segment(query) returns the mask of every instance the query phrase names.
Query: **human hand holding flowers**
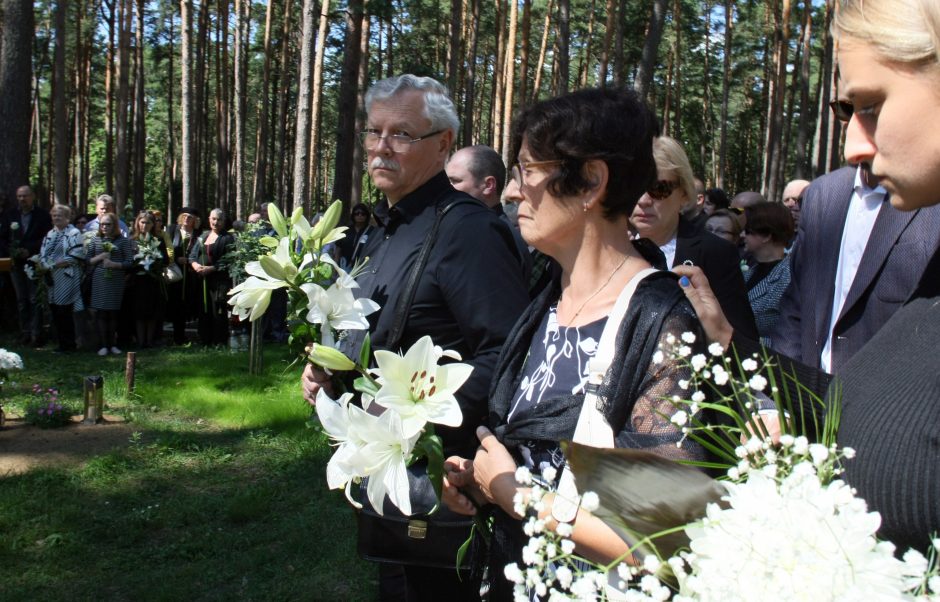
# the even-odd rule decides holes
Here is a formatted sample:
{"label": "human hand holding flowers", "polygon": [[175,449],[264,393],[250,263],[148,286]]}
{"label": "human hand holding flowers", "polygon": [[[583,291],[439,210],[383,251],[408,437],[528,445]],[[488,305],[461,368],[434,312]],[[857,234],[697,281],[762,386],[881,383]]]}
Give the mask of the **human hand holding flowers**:
{"label": "human hand holding flowers", "polygon": [[481,442],[473,461],[473,478],[480,493],[487,502],[496,504],[509,514],[521,518],[514,510],[514,498],[518,492],[518,488],[515,476],[517,466],[515,461],[507,449],[486,427],[479,426],[476,433]]}

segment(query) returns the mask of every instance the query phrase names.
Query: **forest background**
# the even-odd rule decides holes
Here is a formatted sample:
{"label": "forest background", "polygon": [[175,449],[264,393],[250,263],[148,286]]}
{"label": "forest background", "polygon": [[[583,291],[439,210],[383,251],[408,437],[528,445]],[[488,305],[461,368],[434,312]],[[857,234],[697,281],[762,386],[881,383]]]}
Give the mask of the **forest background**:
{"label": "forest background", "polygon": [[168,209],[172,220],[181,206],[225,209],[242,219],[267,200],[286,210],[302,204],[309,215],[333,200],[374,203],[379,197],[365,175],[357,132],[363,129],[363,94],[371,83],[385,76],[408,72],[435,77],[449,86],[462,122],[456,145],[490,144],[506,157],[513,113],[534,100],[588,86],[633,86],[661,119],[662,131],[684,143],[698,177],[731,193],[755,189],[776,200],[789,178],[812,178],[840,165],[842,132],[827,107],[836,94],[830,24],[836,1],[578,0],[203,0],[0,0],[0,198],[9,206],[19,185],[32,182],[41,204],[64,203],[83,211],[100,192],[113,194],[121,210]]}

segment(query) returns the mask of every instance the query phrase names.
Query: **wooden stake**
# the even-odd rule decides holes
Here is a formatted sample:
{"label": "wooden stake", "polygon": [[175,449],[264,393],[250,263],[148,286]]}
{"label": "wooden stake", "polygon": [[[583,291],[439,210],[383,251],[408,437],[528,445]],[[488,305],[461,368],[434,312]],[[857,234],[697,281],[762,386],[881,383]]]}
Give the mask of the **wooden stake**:
{"label": "wooden stake", "polygon": [[125,373],[126,391],[126,395],[130,395],[133,394],[135,385],[136,359],[136,352],[127,352]]}

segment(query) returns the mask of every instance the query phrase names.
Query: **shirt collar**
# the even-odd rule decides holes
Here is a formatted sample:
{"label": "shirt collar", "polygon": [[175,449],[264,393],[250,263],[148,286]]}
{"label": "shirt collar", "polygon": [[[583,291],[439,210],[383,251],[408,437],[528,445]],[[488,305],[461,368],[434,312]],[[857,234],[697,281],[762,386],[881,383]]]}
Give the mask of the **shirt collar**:
{"label": "shirt collar", "polygon": [[387,199],[383,199],[375,208],[374,213],[377,220],[384,224],[398,220],[409,223],[424,210],[427,206],[438,198],[441,193],[453,188],[444,170],[442,170],[416,189],[402,198],[393,206],[389,206]]}
{"label": "shirt collar", "polygon": [[854,185],[854,189],[860,198],[868,198],[877,196],[879,201],[883,200],[887,193],[886,189],[880,185],[880,184],[873,188],[867,186],[862,175],[862,167],[860,164],[856,170]]}

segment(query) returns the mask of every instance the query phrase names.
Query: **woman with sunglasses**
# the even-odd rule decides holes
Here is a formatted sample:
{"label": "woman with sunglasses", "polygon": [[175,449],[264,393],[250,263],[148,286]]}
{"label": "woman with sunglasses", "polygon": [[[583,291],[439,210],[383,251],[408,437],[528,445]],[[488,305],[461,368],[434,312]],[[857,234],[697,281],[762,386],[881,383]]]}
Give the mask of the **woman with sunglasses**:
{"label": "woman with sunglasses", "polygon": [[[671,458],[704,459],[705,451],[696,444],[677,446],[682,430],[662,416],[673,414],[670,397],[681,392],[679,382],[690,374],[679,362],[654,360],[655,350],[666,338],[699,331],[698,321],[669,272],[652,269],[658,250],[646,240],[631,241],[627,235],[628,219],[638,200],[656,181],[656,165],[651,154],[656,119],[631,90],[583,90],[536,104],[522,113],[513,126],[515,164],[504,198],[518,204],[519,227],[526,242],[554,259],[561,267],[554,280],[528,308],[506,341],[496,367],[491,388],[488,427],[477,430],[483,446],[472,461],[451,457],[444,501],[455,511],[470,514],[476,512],[469,498],[456,490],[459,485],[480,504],[489,504],[495,521],[490,563],[493,600],[512,599],[512,587],[502,578],[505,563],[519,560],[526,538],[512,500],[521,489],[512,476],[519,464],[537,474],[546,466],[564,474],[564,457],[558,444],[574,435],[583,407],[598,407],[610,445],[645,449]],[[627,551],[614,534],[593,517],[578,517],[574,537],[582,554],[616,556]],[[559,519],[564,503],[549,504],[545,515]],[[596,392],[587,380],[603,379]],[[609,362],[609,369],[597,368],[597,361]],[[700,336],[689,348],[702,349]],[[617,307],[627,307],[621,321]],[[604,343],[614,342],[610,354]]]}
{"label": "woman with sunglasses", "polygon": [[[928,264],[914,293],[859,352],[845,364],[831,390],[842,401],[837,443],[857,450],[855,458],[845,462],[845,479],[881,518],[880,535],[894,543],[900,553],[912,546],[926,553],[932,536],[940,531],[940,364],[936,341],[940,340],[940,248]],[[890,192],[893,207],[911,212],[940,202],[940,5],[936,0],[843,0],[837,9],[831,30],[837,44],[840,97],[833,109],[845,125],[845,159],[850,163],[867,165],[876,180]],[[755,349],[754,343],[734,330],[721,313],[701,270],[679,267],[686,278],[680,281],[703,321],[710,338],[725,345],[733,343],[742,356]],[[829,376],[778,356],[785,370],[797,374],[802,384],[824,394]]]}
{"label": "woman with sunglasses", "polygon": [[360,258],[359,254],[373,228],[371,224],[371,213],[367,205],[359,203],[353,207],[345,238],[337,243],[336,249],[338,256],[336,260],[342,268],[348,269]]}
{"label": "woman with sunglasses", "polygon": [[113,213],[107,212],[98,218],[98,234],[90,241],[86,254],[88,265],[86,277],[92,280],[89,307],[98,337],[98,356],[106,356],[109,352],[116,355],[122,352],[115,344],[119,314],[125,290],[125,272],[132,267],[134,252],[131,240],[121,235],[117,216]]}
{"label": "woman with sunglasses", "polygon": [[665,256],[665,268],[670,269],[675,265],[688,264],[700,266],[712,282],[723,311],[740,331],[756,339],[757,330],[740,267],[740,257],[736,246],[695,226],[681,216],[681,210],[690,200],[695,198],[694,177],[689,160],[680,143],[670,137],[662,136],[653,141],[653,153],[657,168],[657,181],[639,200],[631,216],[631,222],[639,237],[647,238],[657,245]]}

